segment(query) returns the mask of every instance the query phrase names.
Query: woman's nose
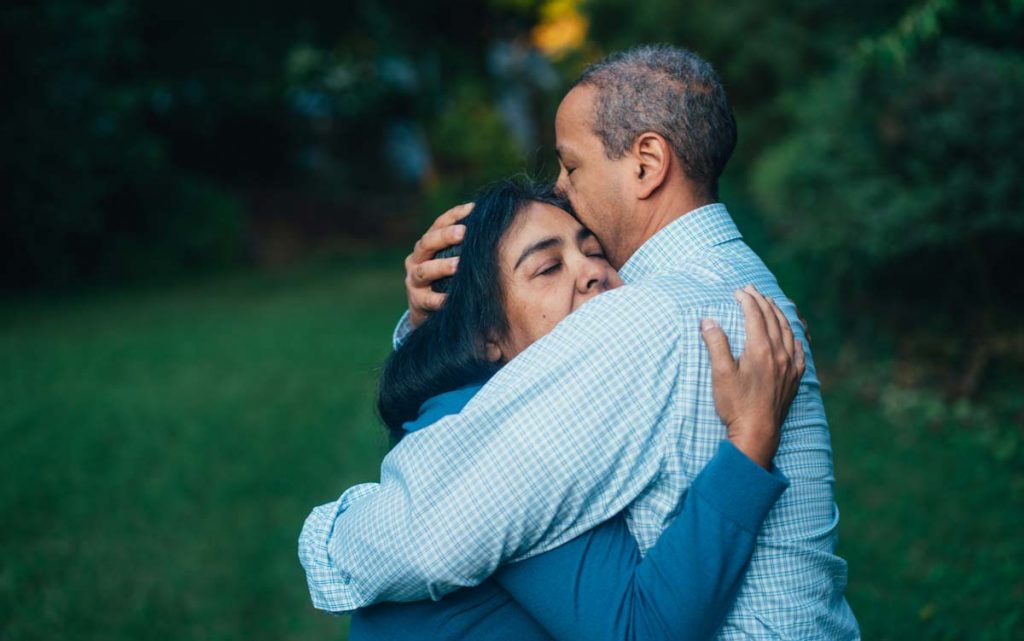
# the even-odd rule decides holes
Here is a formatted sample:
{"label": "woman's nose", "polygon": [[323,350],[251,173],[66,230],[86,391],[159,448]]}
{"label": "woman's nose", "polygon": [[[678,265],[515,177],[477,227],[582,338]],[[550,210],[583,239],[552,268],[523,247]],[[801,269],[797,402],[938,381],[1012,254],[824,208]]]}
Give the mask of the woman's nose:
{"label": "woman's nose", "polygon": [[593,261],[588,261],[582,268],[580,273],[577,278],[577,287],[580,293],[599,293],[603,288],[605,282],[604,271],[601,267],[593,264]]}

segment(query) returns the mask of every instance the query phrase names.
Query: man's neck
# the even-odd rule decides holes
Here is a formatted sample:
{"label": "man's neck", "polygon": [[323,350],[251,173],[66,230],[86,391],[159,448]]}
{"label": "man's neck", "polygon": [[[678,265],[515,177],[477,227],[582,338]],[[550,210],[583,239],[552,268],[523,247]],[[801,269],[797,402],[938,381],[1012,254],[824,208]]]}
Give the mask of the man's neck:
{"label": "man's neck", "polygon": [[677,193],[664,193],[640,204],[647,206],[640,209],[634,219],[641,222],[629,236],[628,246],[624,247],[622,260],[623,264],[644,244],[664,228],[688,213],[698,208],[717,202],[713,199],[699,198],[692,193],[675,192]]}

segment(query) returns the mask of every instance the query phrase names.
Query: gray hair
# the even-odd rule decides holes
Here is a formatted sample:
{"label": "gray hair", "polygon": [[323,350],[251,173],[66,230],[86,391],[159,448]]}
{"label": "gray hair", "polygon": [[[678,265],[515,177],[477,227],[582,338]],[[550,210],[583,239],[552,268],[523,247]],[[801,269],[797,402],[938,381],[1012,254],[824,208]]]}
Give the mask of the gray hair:
{"label": "gray hair", "polygon": [[572,86],[592,86],[598,91],[593,124],[594,133],[601,139],[607,156],[611,159],[621,158],[628,152],[639,135],[645,132],[654,132],[664,137],[680,160],[688,178],[704,189],[706,198],[717,199],[717,182],[735,147],[737,138],[736,123],[720,78],[710,64],[691,51],[668,45],[646,45],[613,54],[587,67]]}

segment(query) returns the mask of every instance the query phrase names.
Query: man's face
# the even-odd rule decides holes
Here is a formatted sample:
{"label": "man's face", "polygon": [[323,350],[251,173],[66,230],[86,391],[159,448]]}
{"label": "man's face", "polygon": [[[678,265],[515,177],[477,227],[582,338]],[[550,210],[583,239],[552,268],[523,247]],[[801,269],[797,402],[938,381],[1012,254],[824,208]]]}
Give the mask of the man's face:
{"label": "man's face", "polygon": [[629,185],[630,167],[628,156],[613,161],[606,156],[602,141],[592,130],[594,104],[598,90],[589,86],[578,86],[568,93],[561,103],[556,116],[556,144],[561,165],[557,186],[569,199],[582,223],[594,233],[603,245],[613,266],[620,268],[628,256],[621,256],[615,244],[622,226],[629,218],[630,212],[628,195],[623,188]]}

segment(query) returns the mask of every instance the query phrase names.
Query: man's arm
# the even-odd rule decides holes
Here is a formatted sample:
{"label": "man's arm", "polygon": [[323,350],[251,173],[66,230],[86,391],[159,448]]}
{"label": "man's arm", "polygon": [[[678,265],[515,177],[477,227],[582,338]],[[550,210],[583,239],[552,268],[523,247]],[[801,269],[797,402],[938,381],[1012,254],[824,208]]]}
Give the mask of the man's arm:
{"label": "man's arm", "polygon": [[[384,600],[414,600],[433,597],[482,581],[503,561],[550,549],[622,511],[657,476],[679,418],[673,414],[670,401],[681,357],[674,351],[681,325],[676,308],[650,292],[622,288],[588,303],[500,371],[461,414],[446,418],[429,429],[410,434],[384,459],[378,491],[339,510],[327,548],[326,566],[341,587],[332,590],[332,610],[353,608]],[[698,333],[700,320],[694,317],[687,330]]]}
{"label": "man's arm", "polygon": [[[347,610],[383,600],[416,600],[480,582],[502,561],[525,557],[554,547],[621,511],[659,472],[662,457],[677,448],[680,419],[671,399],[682,359],[675,352],[681,327],[695,332],[700,320],[693,310],[683,315],[656,295],[640,290],[628,298],[619,290],[591,302],[508,366],[463,412],[407,437],[384,461],[381,483],[375,493],[346,507],[339,502],[317,509],[329,517],[308,520],[300,548],[320,552],[303,558],[308,574],[331,577],[324,609]],[[725,304],[716,314],[728,322],[703,333],[710,349],[684,368],[692,375],[692,365],[707,370],[707,355],[719,353],[718,363],[729,364],[715,375],[716,389],[734,390],[742,415],[723,414],[726,423],[739,429],[748,419],[755,430],[772,421],[781,394],[791,399],[799,377],[782,375],[764,334],[764,320],[752,296],[743,295],[748,335],[759,325],[761,338],[752,342],[752,356],[733,361],[723,331],[742,337],[743,325],[736,326],[739,308]],[[791,366],[802,358],[802,349],[792,356],[792,336],[788,333]],[[489,388],[496,401],[479,402]],[[305,542],[311,536],[330,536],[328,541]],[[744,452],[760,463],[757,451]],[[319,597],[310,578],[315,603]],[[324,529],[333,517],[333,531]],[[780,387],[764,381],[784,381]],[[770,306],[761,298],[766,315]]]}

